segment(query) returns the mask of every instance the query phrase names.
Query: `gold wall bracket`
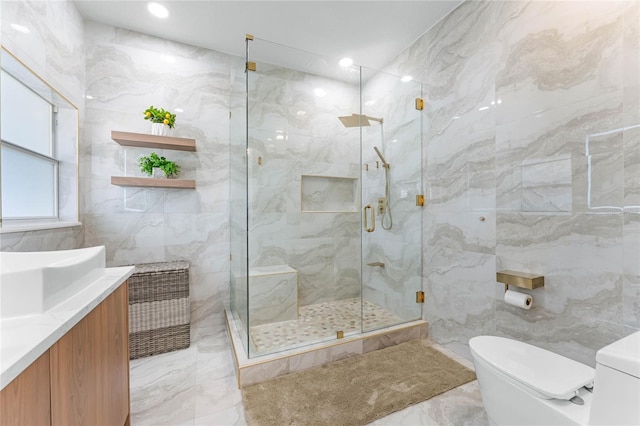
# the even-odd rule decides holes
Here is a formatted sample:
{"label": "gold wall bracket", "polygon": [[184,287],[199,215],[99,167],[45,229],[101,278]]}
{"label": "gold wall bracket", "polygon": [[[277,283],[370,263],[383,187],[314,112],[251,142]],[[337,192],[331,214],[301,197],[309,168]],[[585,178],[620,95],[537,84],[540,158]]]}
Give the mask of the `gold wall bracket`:
{"label": "gold wall bracket", "polygon": [[424,303],[425,301],[425,296],[424,291],[417,291],[416,294],[416,303]]}
{"label": "gold wall bracket", "polygon": [[420,194],[418,195],[416,195],[416,206],[424,206],[424,195]]}
{"label": "gold wall bracket", "polygon": [[248,34],[248,32],[245,36],[245,40],[253,41],[254,40],[254,36],[252,34]]}
{"label": "gold wall bracket", "polygon": [[424,108],[424,100],[421,98],[416,98],[415,101],[415,106],[416,110],[423,110]]}
{"label": "gold wall bracket", "polygon": [[246,63],[246,71],[256,71],[256,63],[250,61]]}
{"label": "gold wall bracket", "polygon": [[527,289],[535,289],[544,286],[544,276],[540,275],[507,270],[497,272],[496,277],[497,282],[502,282],[505,286],[505,292],[507,291],[509,285]]}
{"label": "gold wall bracket", "polygon": [[344,331],[340,330],[341,331],[337,331],[336,336],[337,334],[337,339],[341,339],[344,338]]}

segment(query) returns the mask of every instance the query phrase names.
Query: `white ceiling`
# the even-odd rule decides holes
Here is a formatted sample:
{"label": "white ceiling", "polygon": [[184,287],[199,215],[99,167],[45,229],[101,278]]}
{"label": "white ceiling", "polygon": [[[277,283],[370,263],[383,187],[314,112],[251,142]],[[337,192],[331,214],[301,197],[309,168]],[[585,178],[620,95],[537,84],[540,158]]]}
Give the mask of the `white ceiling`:
{"label": "white ceiling", "polygon": [[[357,64],[380,69],[433,25],[457,6],[462,0],[430,1],[278,1],[225,1],[155,0],[169,8],[170,16],[162,20],[151,16],[146,9],[147,1],[137,0],[74,0],[82,14],[87,19],[176,41],[241,56],[245,55],[245,34],[249,33],[258,38],[315,53],[330,58],[352,57]],[[258,59],[278,64],[283,63],[272,48],[267,55]]]}

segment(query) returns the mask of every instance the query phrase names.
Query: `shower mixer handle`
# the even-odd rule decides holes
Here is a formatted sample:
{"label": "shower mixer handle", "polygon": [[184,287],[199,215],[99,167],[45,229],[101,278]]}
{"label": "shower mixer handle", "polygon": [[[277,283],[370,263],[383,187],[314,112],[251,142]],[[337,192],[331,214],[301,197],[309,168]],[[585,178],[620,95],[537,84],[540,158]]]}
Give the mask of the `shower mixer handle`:
{"label": "shower mixer handle", "polygon": [[[375,211],[372,205],[368,204],[364,207],[363,212],[363,217],[364,227],[365,231],[369,232],[373,232],[375,229]],[[369,227],[367,219],[367,209],[371,209],[371,220],[372,222],[371,227]]]}

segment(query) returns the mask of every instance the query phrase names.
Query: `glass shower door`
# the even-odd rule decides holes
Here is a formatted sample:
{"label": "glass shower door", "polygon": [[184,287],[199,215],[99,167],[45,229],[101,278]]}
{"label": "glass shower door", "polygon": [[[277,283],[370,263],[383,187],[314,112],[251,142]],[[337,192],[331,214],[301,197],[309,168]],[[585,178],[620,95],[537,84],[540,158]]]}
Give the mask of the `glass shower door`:
{"label": "glass shower door", "polygon": [[416,197],[421,194],[422,123],[421,112],[416,109],[416,99],[422,97],[421,83],[363,67],[362,74],[362,113],[364,124],[362,128],[362,202],[363,209],[362,258],[363,297],[362,302],[362,327],[364,332],[399,324],[421,318],[423,305],[417,302],[417,292],[422,291],[422,238],[421,219],[422,207],[418,205]]}
{"label": "glass shower door", "polygon": [[[247,130],[248,280],[247,284],[249,356],[257,356],[329,340],[361,332],[360,309],[361,284],[360,269],[360,142],[358,129],[344,129],[338,117],[346,111],[354,113],[359,110],[359,72],[358,68],[340,69],[336,61],[255,38],[249,42],[249,61],[255,63],[247,73]],[[263,58],[281,57],[276,66]]]}

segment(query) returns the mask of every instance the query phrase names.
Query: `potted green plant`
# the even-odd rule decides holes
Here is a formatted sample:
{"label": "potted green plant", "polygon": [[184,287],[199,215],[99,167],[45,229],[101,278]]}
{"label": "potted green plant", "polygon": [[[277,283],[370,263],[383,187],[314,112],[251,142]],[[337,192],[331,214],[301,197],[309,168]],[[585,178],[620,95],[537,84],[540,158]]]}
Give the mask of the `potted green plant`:
{"label": "potted green plant", "polygon": [[144,119],[152,121],[152,126],[151,135],[157,135],[164,136],[168,134],[170,128],[174,127],[176,118],[176,114],[173,114],[163,108],[155,108],[154,106],[150,106],[149,108],[144,111]]}
{"label": "potted green plant", "polygon": [[158,156],[154,151],[148,156],[139,157],[138,163],[142,172],[156,178],[162,178],[166,177],[169,178],[178,176],[180,166],[173,162],[168,160],[163,156]]}

